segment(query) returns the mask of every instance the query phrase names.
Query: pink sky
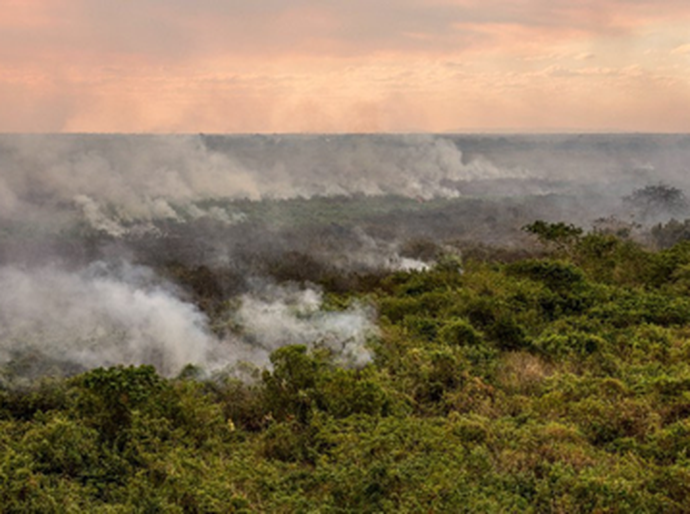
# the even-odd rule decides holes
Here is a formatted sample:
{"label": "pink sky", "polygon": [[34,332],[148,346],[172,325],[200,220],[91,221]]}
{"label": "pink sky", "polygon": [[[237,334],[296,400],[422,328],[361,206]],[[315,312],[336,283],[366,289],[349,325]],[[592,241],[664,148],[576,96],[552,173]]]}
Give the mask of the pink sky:
{"label": "pink sky", "polygon": [[686,0],[253,0],[0,0],[0,132],[307,132],[588,131],[690,132],[690,3]]}

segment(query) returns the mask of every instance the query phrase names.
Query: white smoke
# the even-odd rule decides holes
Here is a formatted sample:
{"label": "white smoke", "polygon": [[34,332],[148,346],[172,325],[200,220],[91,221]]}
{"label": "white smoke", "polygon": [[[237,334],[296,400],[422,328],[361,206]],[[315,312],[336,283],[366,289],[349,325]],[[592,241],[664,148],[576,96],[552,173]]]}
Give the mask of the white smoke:
{"label": "white smoke", "polygon": [[[643,183],[650,179],[687,183],[688,144],[684,136],[517,136],[501,138],[467,138],[433,135],[254,136],[34,135],[1,135],[0,140],[0,217],[15,215],[26,217],[37,211],[51,214],[88,197],[102,213],[114,211],[124,225],[134,220],[177,219],[186,207],[207,199],[252,199],[364,194],[369,195],[391,194],[424,199],[459,196],[463,182],[504,179],[586,180],[599,184],[624,180]],[[227,216],[213,208],[205,215],[222,220]],[[230,212],[227,219],[237,221]]]}
{"label": "white smoke", "polygon": [[223,207],[215,206],[203,208],[193,203],[175,208],[162,198],[152,199],[142,199],[143,204],[149,210],[140,218],[135,218],[120,209],[103,205],[87,195],[77,195],[74,199],[74,205],[81,211],[84,221],[93,229],[107,234],[114,237],[121,237],[126,235],[143,236],[147,235],[152,236],[163,235],[153,222],[157,220],[169,220],[181,223],[191,220],[206,218],[227,225],[239,223],[246,220],[246,214],[239,212],[235,212]]}
{"label": "white smoke", "polygon": [[204,209],[195,204],[190,204],[184,209],[184,213],[190,218],[196,220],[196,219],[207,218],[220,222],[227,225],[232,224],[239,223],[246,220],[247,218],[246,214],[239,212],[235,212],[223,207],[214,206]]}
{"label": "white smoke", "polygon": [[[628,136],[593,137],[566,136],[461,137],[433,135],[252,136],[38,135],[1,135],[0,140],[0,217],[56,224],[66,211],[112,235],[127,234],[134,225],[159,220],[184,221],[206,217],[225,224],[244,221],[244,215],[224,206],[201,207],[212,200],[308,198],[314,196],[355,195],[399,195],[420,199],[460,197],[466,187],[472,195],[485,186],[503,196],[554,192],[561,182],[593,183],[599,189],[619,196],[636,187],[652,178],[680,184],[687,182],[685,165],[689,148],[682,136],[661,138]],[[472,183],[483,183],[480,189],[468,187]]]}
{"label": "white smoke", "polygon": [[302,289],[295,287],[268,285],[255,292],[241,296],[241,305],[236,314],[235,320],[241,328],[245,346],[250,344],[253,360],[258,360],[263,364],[267,364],[270,353],[277,348],[289,344],[317,345],[326,347],[334,353],[341,364],[359,367],[370,361],[371,357],[366,347],[367,339],[377,333],[373,320],[373,312],[361,305],[355,305],[344,311],[327,311],[322,309],[323,300],[321,292],[312,288]]}
{"label": "white smoke", "polygon": [[120,237],[128,233],[128,229],[119,221],[113,217],[109,216],[105,213],[100,205],[88,196],[84,195],[78,195],[74,198],[74,202],[81,210],[85,220],[93,229],[104,232],[115,237]]}
{"label": "white smoke", "polygon": [[5,136],[0,137],[0,216],[15,219],[38,215],[38,223],[53,218],[56,212],[70,211],[97,229],[115,236],[125,235],[135,225],[155,220],[182,221],[206,216],[224,222],[237,222],[235,215],[218,208],[194,208],[194,202],[211,198],[259,198],[253,176],[232,161],[231,156],[208,150],[198,136],[151,137],[147,136]]}
{"label": "white smoke", "polygon": [[329,255],[331,264],[340,269],[356,269],[361,268],[378,270],[383,269],[393,271],[420,271],[429,269],[429,265],[421,260],[401,256],[398,242],[390,242],[377,239],[369,235],[361,227],[356,227],[352,233],[356,244],[345,252]]}
{"label": "white smoke", "polygon": [[453,183],[469,180],[526,176],[527,171],[515,168],[498,168],[485,159],[475,159],[465,164],[462,151],[448,138],[430,135],[400,135],[395,137],[373,136],[346,136],[336,137],[324,136],[263,138],[233,150],[235,160],[247,169],[258,172],[257,186],[262,197],[281,198],[362,194],[372,196],[393,194],[414,198],[457,197],[461,193]]}
{"label": "white smoke", "polygon": [[52,266],[33,269],[0,267],[0,287],[5,292],[0,298],[0,365],[5,365],[17,356],[30,355],[83,369],[120,364],[153,364],[164,375],[175,375],[188,363],[210,370],[215,370],[244,362],[265,366],[271,351],[285,344],[322,344],[332,349],[342,363],[359,366],[370,359],[365,344],[368,336],[374,333],[372,313],[359,306],[340,312],[322,312],[320,293],[308,289],[300,291],[273,286],[256,296],[249,294],[242,297],[239,308],[234,315],[243,328],[243,332],[221,340],[211,333],[207,317],[193,305],[182,300],[174,287],[162,281],[148,268],[124,264],[117,266],[95,263],[83,270],[72,272]]}
{"label": "white smoke", "polygon": [[198,203],[211,199],[249,199],[310,197],[315,195],[392,194],[418,198],[455,197],[460,194],[455,183],[464,180],[525,175],[524,171],[514,168],[500,169],[481,157],[464,164],[462,153],[450,139],[437,136],[403,136],[379,138],[371,136],[315,137],[227,137],[210,139],[199,136],[116,136],[2,135],[0,141],[0,216],[26,217],[30,212],[42,212],[47,217],[70,206],[88,223],[113,235],[122,235],[137,221],[193,219],[204,216],[230,224],[241,221],[243,216],[219,207],[201,208]]}
{"label": "white smoke", "polygon": [[77,363],[86,368],[124,364],[153,363],[165,374],[177,371],[187,363],[205,364],[206,356],[214,342],[206,327],[206,319],[194,306],[178,299],[170,288],[156,280],[149,269],[124,265],[115,272],[100,263],[79,272],[70,272],[53,267],[26,270],[10,267],[0,268],[0,287],[5,292],[0,299],[0,362],[6,363],[14,354],[33,352],[57,361]]}

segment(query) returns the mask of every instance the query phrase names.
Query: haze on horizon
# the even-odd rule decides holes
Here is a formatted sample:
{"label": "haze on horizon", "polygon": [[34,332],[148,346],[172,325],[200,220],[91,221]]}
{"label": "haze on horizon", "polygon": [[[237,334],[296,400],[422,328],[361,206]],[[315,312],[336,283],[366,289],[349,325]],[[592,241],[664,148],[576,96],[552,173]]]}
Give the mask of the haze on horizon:
{"label": "haze on horizon", "polygon": [[690,4],[684,0],[523,0],[396,0],[333,0],[326,2],[299,0],[224,1],[214,0],[0,0],[0,132],[208,132],[231,133],[278,132],[395,132],[499,131],[528,132],[577,131],[690,132],[690,30]]}

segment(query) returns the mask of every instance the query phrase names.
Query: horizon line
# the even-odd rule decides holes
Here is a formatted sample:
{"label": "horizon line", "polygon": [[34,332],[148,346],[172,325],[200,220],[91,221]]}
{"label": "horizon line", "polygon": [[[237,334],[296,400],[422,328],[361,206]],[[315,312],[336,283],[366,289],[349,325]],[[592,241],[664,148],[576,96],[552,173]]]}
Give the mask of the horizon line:
{"label": "horizon line", "polygon": [[444,131],[403,131],[323,132],[277,132],[273,131],[247,132],[183,131],[176,132],[154,131],[145,132],[141,131],[80,131],[68,132],[54,131],[0,131],[0,136],[80,136],[103,135],[142,136],[284,136],[327,136],[331,137],[354,136],[410,136],[414,135],[441,136],[485,135],[490,136],[558,136],[603,135],[680,136],[690,136],[690,132],[664,131],[602,130],[577,130],[573,129],[551,130],[547,129],[538,131],[503,129],[457,129]]}

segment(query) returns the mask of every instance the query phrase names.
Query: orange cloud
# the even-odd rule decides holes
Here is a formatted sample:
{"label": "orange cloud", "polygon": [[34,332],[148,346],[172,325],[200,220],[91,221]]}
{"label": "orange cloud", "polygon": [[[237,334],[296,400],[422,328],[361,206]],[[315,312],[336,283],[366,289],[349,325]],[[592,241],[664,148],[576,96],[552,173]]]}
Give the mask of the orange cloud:
{"label": "orange cloud", "polygon": [[395,8],[381,0],[337,0],[330,2],[267,0],[256,2],[200,0],[122,0],[116,3],[87,0],[0,0],[0,110],[0,131],[207,131],[228,132],[336,131],[438,131],[455,128],[507,127],[528,130],[558,127],[640,130],[690,130],[690,124],[677,114],[684,111],[690,90],[690,70],[686,58],[690,3],[678,0],[587,0],[579,2],[560,0],[396,0]]}

